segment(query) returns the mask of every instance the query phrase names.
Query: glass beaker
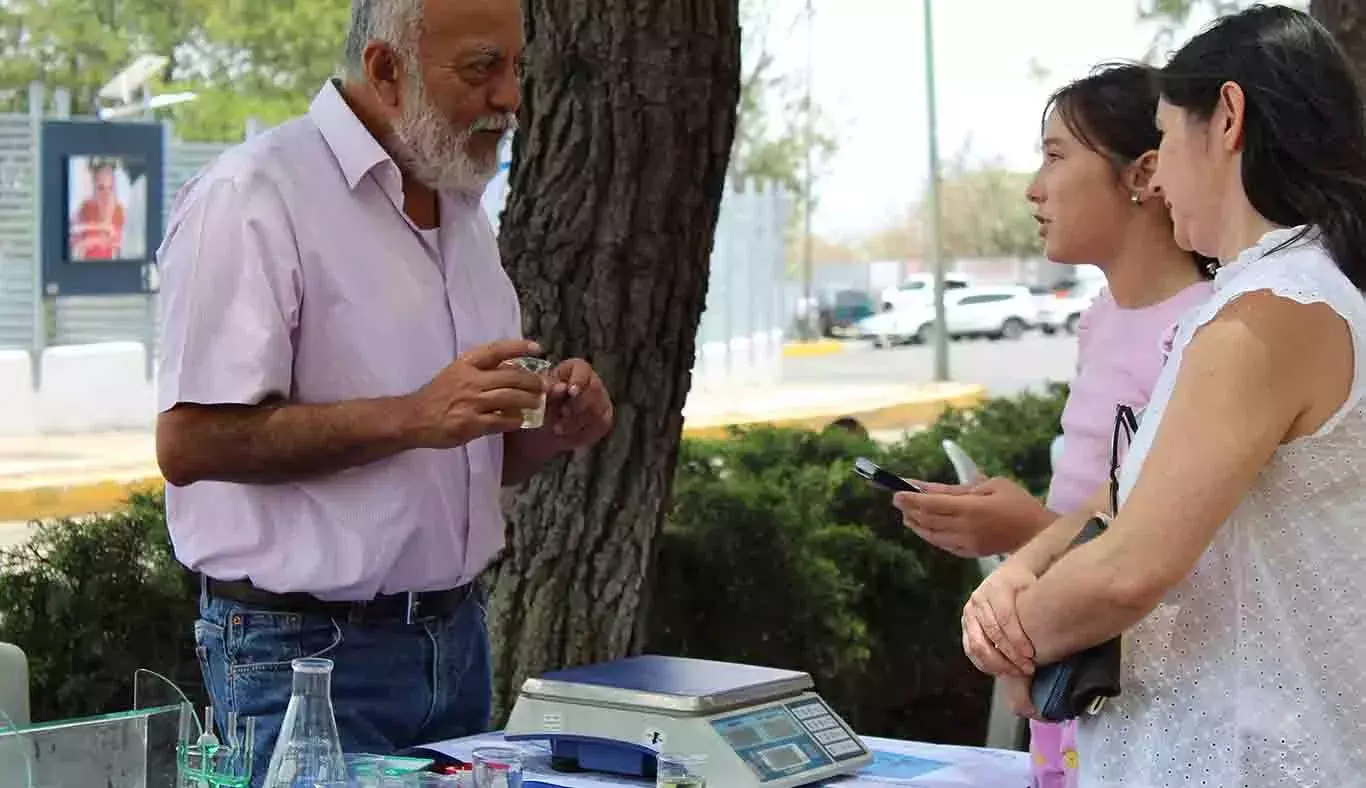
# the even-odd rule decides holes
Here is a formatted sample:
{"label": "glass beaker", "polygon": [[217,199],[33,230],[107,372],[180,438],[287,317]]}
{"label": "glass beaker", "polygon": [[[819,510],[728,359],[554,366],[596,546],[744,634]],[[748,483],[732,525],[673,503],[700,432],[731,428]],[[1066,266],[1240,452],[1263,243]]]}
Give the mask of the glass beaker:
{"label": "glass beaker", "polygon": [[348,770],[342,750],[330,695],[330,682],[333,666],[331,659],[307,658],[292,661],[293,677],[292,694],[283,719],[279,738],[271,756],[263,788],[329,788],[347,786]]}
{"label": "glass beaker", "polygon": [[706,781],[703,770],[706,760],[704,756],[675,753],[662,753],[657,756],[656,788],[705,788]]}
{"label": "glass beaker", "polygon": [[[515,366],[542,377],[547,376],[552,367],[549,361],[536,357],[521,357],[504,362],[510,366]],[[540,404],[537,409],[523,410],[522,429],[539,429],[544,425],[546,402],[546,397],[543,392],[540,399]]]}
{"label": "glass beaker", "polygon": [[510,747],[481,747],[473,750],[471,758],[473,770],[473,788],[521,788],[523,766],[521,750]]}

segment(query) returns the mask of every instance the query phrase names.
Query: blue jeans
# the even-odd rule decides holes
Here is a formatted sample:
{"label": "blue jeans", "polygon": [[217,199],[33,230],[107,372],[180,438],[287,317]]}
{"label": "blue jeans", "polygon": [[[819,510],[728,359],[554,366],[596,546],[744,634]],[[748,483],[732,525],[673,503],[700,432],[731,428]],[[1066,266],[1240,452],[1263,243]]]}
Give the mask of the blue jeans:
{"label": "blue jeans", "polygon": [[291,659],[322,656],[334,662],[331,687],[334,710],[344,752],[389,754],[417,745],[486,731],[491,713],[491,666],[483,595],[476,590],[449,616],[417,619],[411,626],[400,621],[358,624],[323,616],[249,609],[236,602],[203,596],[194,630],[198,658],[214,708],[215,726],[222,731],[229,712],[257,719],[252,785],[262,784],[293,688]]}

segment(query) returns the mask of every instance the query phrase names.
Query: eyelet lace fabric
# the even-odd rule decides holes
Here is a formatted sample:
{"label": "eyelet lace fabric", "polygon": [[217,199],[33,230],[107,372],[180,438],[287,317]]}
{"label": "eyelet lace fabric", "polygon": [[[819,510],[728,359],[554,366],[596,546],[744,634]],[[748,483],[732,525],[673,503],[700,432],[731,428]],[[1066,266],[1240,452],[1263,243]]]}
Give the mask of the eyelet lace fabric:
{"label": "eyelet lace fabric", "polygon": [[1197,331],[1240,295],[1264,290],[1303,304],[1327,303],[1348,323],[1356,350],[1356,377],[1345,405],[1316,434],[1282,445],[1186,579],[1170,591],[1157,609],[1124,635],[1123,692],[1097,716],[1083,720],[1078,734],[1082,788],[1197,786],[1240,788],[1335,788],[1366,785],[1366,405],[1366,302],[1311,236],[1277,251],[1302,228],[1272,232],[1217,275],[1213,299],[1183,319],[1120,478],[1121,500],[1132,488],[1169,400],[1184,351]]}

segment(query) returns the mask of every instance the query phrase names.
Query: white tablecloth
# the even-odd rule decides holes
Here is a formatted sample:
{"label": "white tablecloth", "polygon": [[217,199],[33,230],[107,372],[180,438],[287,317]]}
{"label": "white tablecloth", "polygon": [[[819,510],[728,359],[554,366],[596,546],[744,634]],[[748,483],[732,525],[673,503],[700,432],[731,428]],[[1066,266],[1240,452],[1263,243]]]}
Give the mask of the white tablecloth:
{"label": "white tablecloth", "polygon": [[[946,746],[868,737],[863,737],[864,744],[875,753],[875,762],[856,776],[827,781],[820,785],[832,788],[887,788],[905,786],[924,788],[1028,788],[1030,781],[1028,757],[1026,753],[982,748]],[[623,786],[654,786],[653,781],[594,774],[560,774],[550,770],[548,745],[536,742],[518,742],[527,756],[524,768],[524,780],[535,780],[560,788],[613,788]],[[500,733],[493,733],[432,744],[426,747],[467,762],[474,747],[506,743]]]}

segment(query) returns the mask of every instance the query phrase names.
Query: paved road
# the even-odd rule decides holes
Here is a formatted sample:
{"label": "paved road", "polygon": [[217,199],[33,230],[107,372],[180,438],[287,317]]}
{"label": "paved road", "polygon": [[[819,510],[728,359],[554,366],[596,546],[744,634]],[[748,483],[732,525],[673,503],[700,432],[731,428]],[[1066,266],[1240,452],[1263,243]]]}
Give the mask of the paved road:
{"label": "paved road", "polygon": [[[962,340],[950,343],[949,353],[950,377],[957,382],[985,384],[992,395],[1009,395],[1031,388],[1036,389],[1048,381],[1065,381],[1071,378],[1076,363],[1076,340],[1069,336],[1046,337],[1036,333],[1030,333],[1018,341]],[[821,357],[784,359],[783,382],[803,384],[842,382],[910,383],[933,380],[933,349],[929,346],[906,346],[888,350],[875,350],[867,342],[853,342],[843,353]]]}
{"label": "paved road", "polygon": [[23,522],[0,522],[0,549],[8,549],[20,545],[26,541],[31,533],[31,527],[29,523]]}

